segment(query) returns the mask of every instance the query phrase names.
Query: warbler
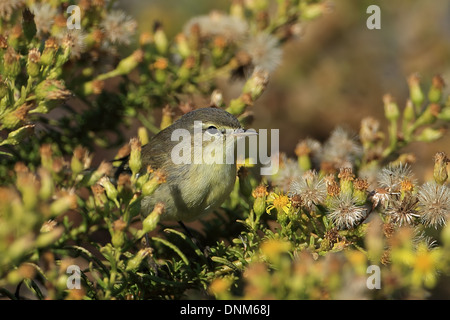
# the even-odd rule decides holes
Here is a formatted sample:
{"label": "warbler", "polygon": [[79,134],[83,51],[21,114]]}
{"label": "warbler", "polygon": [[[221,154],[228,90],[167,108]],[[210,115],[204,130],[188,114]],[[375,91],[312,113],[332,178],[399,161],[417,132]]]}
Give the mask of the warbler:
{"label": "warbler", "polygon": [[144,217],[150,213],[156,204],[160,202],[164,203],[164,211],[159,220],[172,220],[180,222],[190,222],[218,208],[227,198],[233,189],[236,179],[236,155],[235,151],[236,141],[246,136],[256,134],[255,130],[244,130],[236,117],[222,109],[209,107],[194,110],[184,115],[172,124],[155,135],[142,149],[142,164],[145,169],[149,164],[152,169],[162,169],[166,177],[166,182],[162,183],[152,195],[143,198],[141,202],[141,213]]}

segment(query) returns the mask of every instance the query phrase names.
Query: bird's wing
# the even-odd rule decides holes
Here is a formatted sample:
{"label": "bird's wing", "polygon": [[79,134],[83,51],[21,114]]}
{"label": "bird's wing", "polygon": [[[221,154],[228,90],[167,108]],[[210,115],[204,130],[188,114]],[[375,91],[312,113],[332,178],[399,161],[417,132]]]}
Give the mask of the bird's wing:
{"label": "bird's wing", "polygon": [[155,139],[151,139],[148,144],[142,147],[142,153],[141,151],[142,156],[143,170],[146,170],[148,165],[154,170],[161,168],[166,161],[170,153],[166,150],[168,146],[163,144],[165,140]]}

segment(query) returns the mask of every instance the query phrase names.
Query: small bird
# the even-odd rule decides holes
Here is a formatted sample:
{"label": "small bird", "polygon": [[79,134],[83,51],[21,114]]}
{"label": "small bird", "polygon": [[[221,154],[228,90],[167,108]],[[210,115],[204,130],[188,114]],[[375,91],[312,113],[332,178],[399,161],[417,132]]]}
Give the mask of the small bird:
{"label": "small bird", "polygon": [[[158,133],[142,149],[142,163],[144,168],[150,165],[152,169],[162,169],[166,177],[166,182],[161,184],[153,194],[142,199],[141,204],[141,213],[144,217],[151,212],[156,203],[160,202],[164,203],[164,211],[160,218],[164,220],[172,220],[177,221],[184,227],[183,222],[192,221],[218,208],[229,196],[234,186],[236,179],[236,156],[235,151],[236,141],[250,135],[257,134],[252,130],[245,131],[236,117],[222,109],[210,107],[197,109],[184,115],[172,124]],[[180,162],[180,158],[185,160]]]}

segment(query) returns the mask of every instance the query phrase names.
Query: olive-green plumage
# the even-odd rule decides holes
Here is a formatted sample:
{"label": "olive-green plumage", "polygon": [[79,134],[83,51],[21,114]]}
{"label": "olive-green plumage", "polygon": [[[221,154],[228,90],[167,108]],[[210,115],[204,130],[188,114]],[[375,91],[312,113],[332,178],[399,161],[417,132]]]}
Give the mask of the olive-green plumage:
{"label": "olive-green plumage", "polygon": [[[193,147],[194,134],[203,134],[223,138],[223,140],[217,140],[220,145],[224,147],[225,153],[234,152],[235,137],[245,135],[238,120],[232,115],[222,109],[214,108],[202,108],[190,112],[186,114],[152,138],[149,143],[142,148],[142,163],[144,169],[149,165],[154,169],[162,168],[166,176],[166,182],[160,185],[152,195],[144,198],[141,203],[141,211],[144,216],[151,212],[156,203],[163,201],[165,208],[160,220],[191,221],[217,208],[226,200],[233,188],[236,178],[236,161],[229,163],[201,163],[175,164],[172,158],[172,150],[180,141],[172,141],[173,134],[176,129],[183,129],[188,131],[191,137],[186,143],[191,145],[191,156],[193,160],[196,151]],[[195,121],[201,121],[201,129],[194,130]],[[203,149],[213,142],[201,140]]]}

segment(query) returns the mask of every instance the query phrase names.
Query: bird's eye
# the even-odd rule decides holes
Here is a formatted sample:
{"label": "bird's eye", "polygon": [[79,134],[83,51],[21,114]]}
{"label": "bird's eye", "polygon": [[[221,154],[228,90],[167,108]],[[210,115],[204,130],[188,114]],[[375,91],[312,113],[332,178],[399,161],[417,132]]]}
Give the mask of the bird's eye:
{"label": "bird's eye", "polygon": [[209,126],[206,130],[209,134],[214,135],[218,134],[221,132],[214,126]]}

